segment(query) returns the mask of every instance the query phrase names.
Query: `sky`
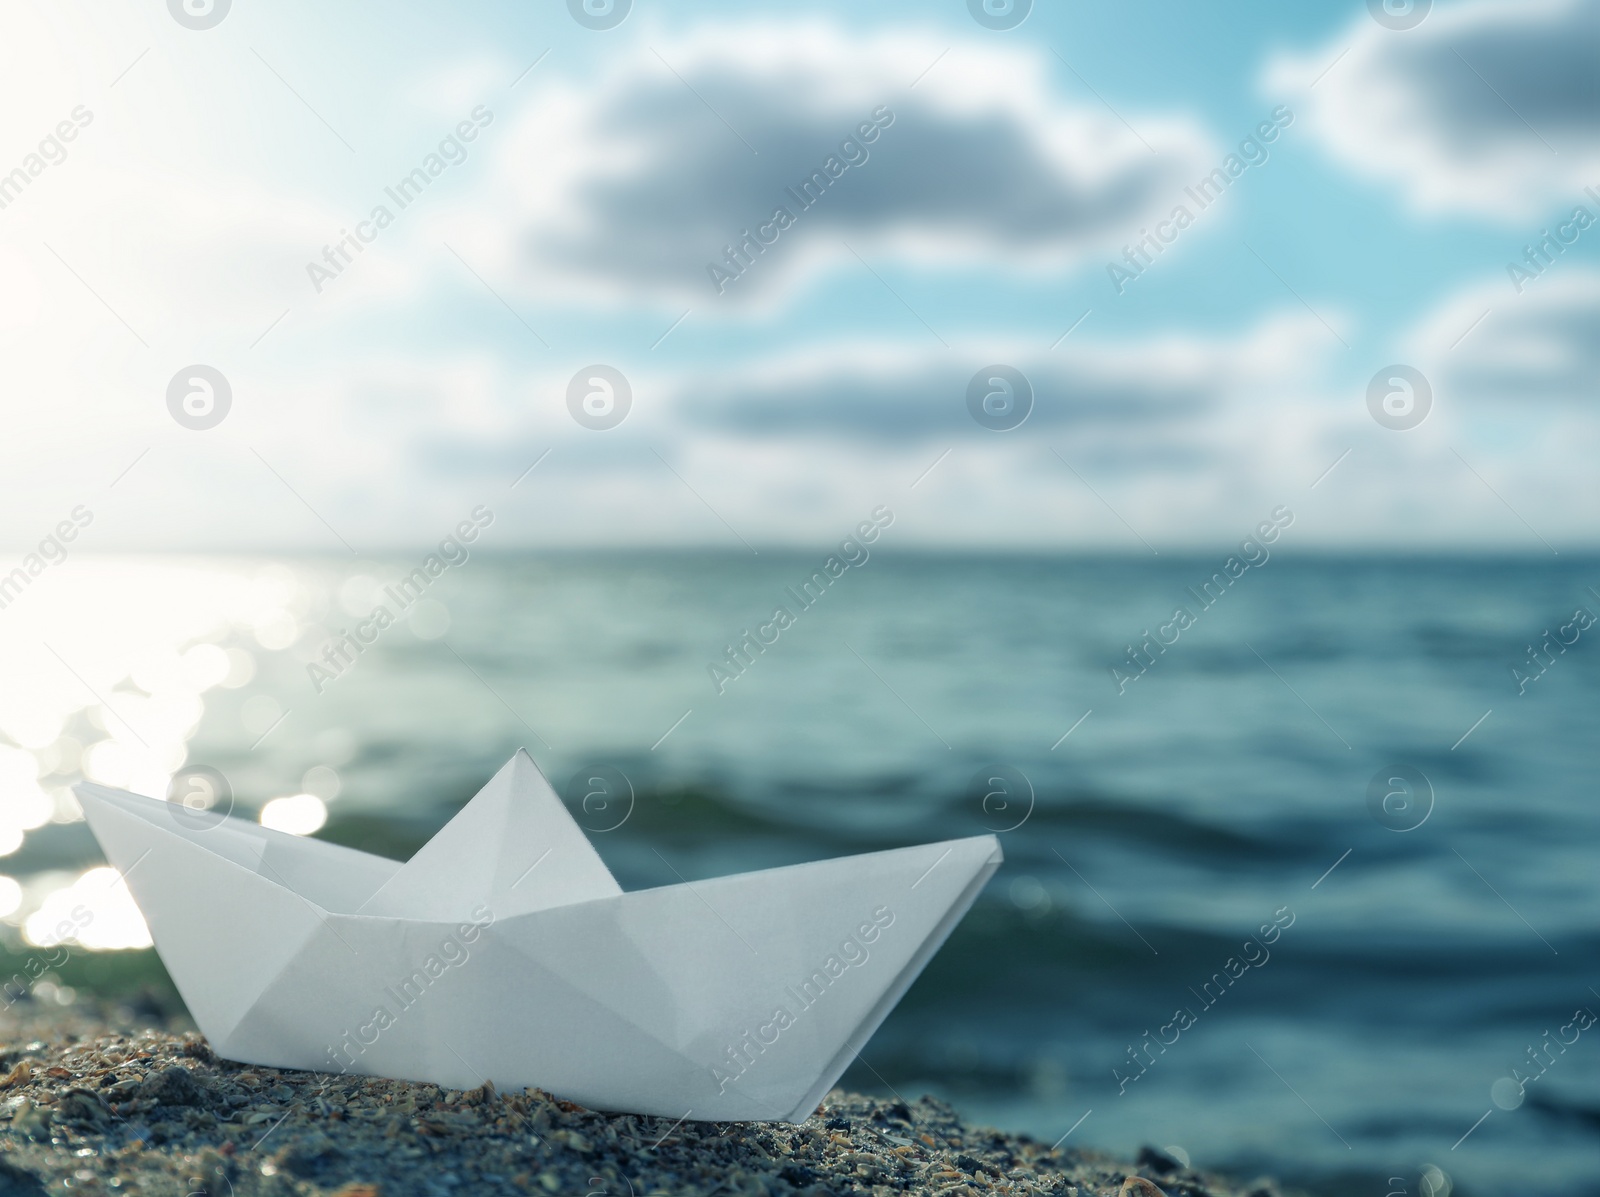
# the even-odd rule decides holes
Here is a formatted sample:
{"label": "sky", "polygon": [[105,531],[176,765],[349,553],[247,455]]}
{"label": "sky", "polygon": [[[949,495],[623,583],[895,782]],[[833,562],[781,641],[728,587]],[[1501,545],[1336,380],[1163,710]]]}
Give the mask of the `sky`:
{"label": "sky", "polygon": [[1297,548],[1562,553],[1600,542],[1594,398],[1600,327],[1600,1],[1559,0],[1194,5],[1156,0],[1099,5],[939,3],[815,4],[766,13],[730,3],[543,4],[391,5],[151,0],[110,10],[35,0],[0,10],[0,539],[15,560],[72,524],[72,550],[373,553],[434,543],[481,506],[495,515],[489,547],[763,546],[835,542],[882,504],[902,514],[902,546],[1160,553],[1236,543],[1281,505],[1297,513]]}

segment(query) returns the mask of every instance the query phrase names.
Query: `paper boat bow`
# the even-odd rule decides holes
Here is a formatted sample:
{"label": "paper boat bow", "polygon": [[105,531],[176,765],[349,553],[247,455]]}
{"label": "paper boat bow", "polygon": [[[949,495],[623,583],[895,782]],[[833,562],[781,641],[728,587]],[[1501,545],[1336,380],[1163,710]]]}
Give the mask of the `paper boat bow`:
{"label": "paper boat bow", "polygon": [[374,1075],[466,1089],[491,1080],[502,1090],[535,1086],[595,1109],[701,1120],[802,1120],[807,1118],[964,914],[1002,859],[995,836],[983,836],[623,893],[530,757],[522,750],[406,864],[228,817],[197,818],[181,806],[87,783],[75,787],[91,828],[146,917],[159,953],[202,1032],[222,1057],[265,1066]]}

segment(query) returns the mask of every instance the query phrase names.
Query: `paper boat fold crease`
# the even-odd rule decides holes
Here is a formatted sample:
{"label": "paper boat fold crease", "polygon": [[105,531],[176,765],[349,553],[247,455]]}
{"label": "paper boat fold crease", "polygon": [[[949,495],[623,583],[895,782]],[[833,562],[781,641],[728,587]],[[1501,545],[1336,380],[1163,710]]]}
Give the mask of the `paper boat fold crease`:
{"label": "paper boat fold crease", "polygon": [[405,864],[330,843],[279,833],[252,823],[83,782],[76,789],[92,831],[134,896],[168,971],[213,1050],[225,1058],[263,1066],[364,1074],[468,1088],[490,1081],[503,1090],[534,1086],[591,1108],[696,1120],[805,1120],[966,912],[1002,859],[995,836],[974,837],[624,893],[529,756],[520,750],[458,814]]}

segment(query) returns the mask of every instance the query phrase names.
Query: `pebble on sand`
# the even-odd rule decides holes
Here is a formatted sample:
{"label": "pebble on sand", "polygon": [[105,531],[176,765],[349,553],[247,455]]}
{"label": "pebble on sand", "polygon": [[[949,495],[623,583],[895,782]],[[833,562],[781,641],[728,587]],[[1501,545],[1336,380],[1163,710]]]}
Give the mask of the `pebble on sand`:
{"label": "pebble on sand", "polygon": [[470,1197],[566,1194],[592,1197],[709,1194],[887,1197],[901,1193],[964,1197],[1247,1197],[1247,1190],[1189,1169],[1152,1148],[1134,1165],[965,1124],[949,1106],[930,1098],[882,1100],[834,1091],[805,1124],[719,1124],[595,1112],[537,1090],[500,1094],[489,1083],[467,1093],[425,1084],[272,1069],[221,1061],[196,1033],[150,1026],[150,1016],[121,1009],[17,1002],[0,1014],[0,1194],[199,1194],[208,1197]]}

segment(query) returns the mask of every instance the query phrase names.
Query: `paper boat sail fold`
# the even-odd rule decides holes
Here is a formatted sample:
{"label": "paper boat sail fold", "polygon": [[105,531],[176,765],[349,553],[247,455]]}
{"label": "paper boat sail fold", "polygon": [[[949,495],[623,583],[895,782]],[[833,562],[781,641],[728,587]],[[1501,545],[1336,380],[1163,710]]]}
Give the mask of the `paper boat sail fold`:
{"label": "paper boat sail fold", "polygon": [[583,900],[620,895],[620,887],[526,751],[520,749],[466,806],[363,904],[359,913],[445,920],[469,918],[472,910],[486,904],[499,918]]}
{"label": "paper boat sail fold", "polygon": [[223,1057],[266,1066],[376,1075],[468,1088],[490,1080],[504,1090],[533,1085],[596,1109],[702,1120],[804,1120],[827,1092],[961,918],[1002,859],[995,836],[975,837],[623,893],[527,755],[521,752],[406,865],[322,842],[284,835],[239,819],[198,820],[173,804],[85,783],[76,788],[91,827],[145,915],[158,950],[201,1030]]}

